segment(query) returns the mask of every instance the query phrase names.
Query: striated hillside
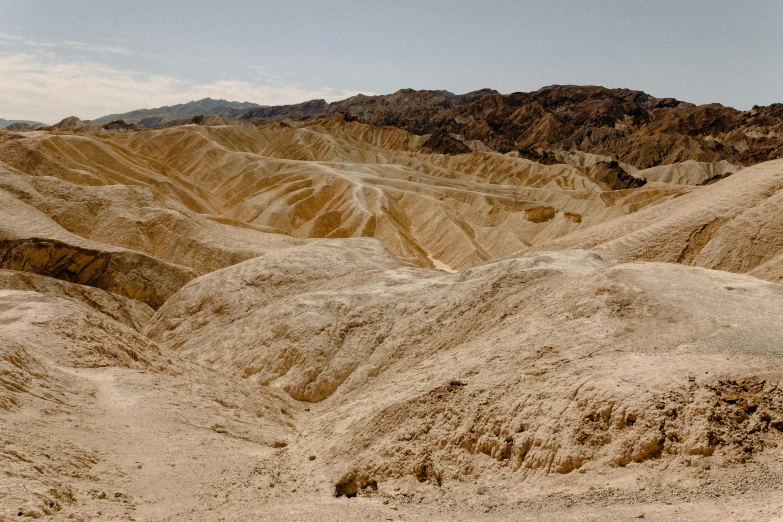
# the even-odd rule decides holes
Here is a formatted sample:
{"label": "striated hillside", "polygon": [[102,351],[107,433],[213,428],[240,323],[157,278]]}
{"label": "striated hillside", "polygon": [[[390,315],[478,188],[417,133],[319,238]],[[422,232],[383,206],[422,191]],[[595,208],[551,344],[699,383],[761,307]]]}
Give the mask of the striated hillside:
{"label": "striated hillside", "polygon": [[[67,191],[90,191],[92,197],[128,206],[133,199],[145,198],[166,209],[155,216],[146,203],[143,210],[132,208],[137,223],[158,220],[210,221],[211,228],[230,222],[242,223],[245,236],[256,230],[281,233],[280,238],[376,237],[395,255],[424,266],[468,267],[521,250],[690,191],[691,185],[637,183],[634,189],[611,190],[617,180],[605,178],[603,157],[567,155],[561,163],[546,165],[512,154],[505,155],[490,151],[450,155],[426,153],[425,139],[397,129],[344,121],[340,116],[307,124],[274,123],[258,127],[253,125],[205,126],[189,125],[137,132],[72,127],[75,131],[6,135],[0,139],[0,160],[24,174],[58,177],[60,181],[21,177],[17,183],[67,187]],[[73,232],[176,262],[198,255],[210,260],[188,262],[188,266],[200,271],[218,268],[215,263],[237,249],[253,252],[245,243],[205,256],[176,237],[163,243],[156,228],[115,225],[117,204],[103,203],[106,212],[85,219],[74,212],[40,207],[36,207]],[[62,205],[73,206],[73,197],[59,195]],[[119,193],[130,191],[136,194],[132,199]]]}
{"label": "striated hillside", "polygon": [[556,241],[537,246],[541,250],[579,247],[609,252],[616,257],[627,260],[638,259],[679,263],[735,272],[749,273],[757,277],[783,283],[783,216],[780,211],[783,205],[783,160],[776,160],[745,169],[727,179],[653,208],[645,209],[635,214],[579,232]]}

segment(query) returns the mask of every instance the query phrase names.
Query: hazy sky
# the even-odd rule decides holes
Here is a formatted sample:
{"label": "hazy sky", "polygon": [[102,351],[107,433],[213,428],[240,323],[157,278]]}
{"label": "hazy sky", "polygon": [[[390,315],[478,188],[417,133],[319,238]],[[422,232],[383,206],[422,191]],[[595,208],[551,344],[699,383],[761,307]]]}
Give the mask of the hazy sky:
{"label": "hazy sky", "polygon": [[502,92],[531,91],[550,84],[588,84],[638,89],[660,97],[670,96],[697,103],[718,102],[741,109],[783,101],[783,0],[575,1],[475,1],[338,0],[229,1],[0,0],[0,118],[29,119],[53,123],[72,113],[86,120],[111,113],[178,103],[208,96],[264,104],[293,103],[313,98],[340,99],[356,93],[390,93],[402,88],[445,89],[459,94],[488,86]]}

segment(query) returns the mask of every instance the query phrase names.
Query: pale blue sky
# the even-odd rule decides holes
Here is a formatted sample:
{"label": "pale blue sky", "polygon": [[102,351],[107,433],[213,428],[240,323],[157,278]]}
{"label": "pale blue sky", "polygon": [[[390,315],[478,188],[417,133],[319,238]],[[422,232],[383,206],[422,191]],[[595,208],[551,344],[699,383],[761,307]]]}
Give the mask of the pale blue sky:
{"label": "pale blue sky", "polygon": [[552,84],[589,84],[639,89],[660,97],[669,96],[697,103],[717,102],[743,109],[783,101],[783,1],[533,1],[335,1],[291,0],[283,2],[227,1],[0,0],[0,117],[54,122],[73,113],[88,120],[111,112],[178,103],[206,96],[266,104],[291,103],[317,97],[340,99],[357,92],[388,93],[401,88],[444,89],[461,93],[489,86],[502,92],[528,91]]}

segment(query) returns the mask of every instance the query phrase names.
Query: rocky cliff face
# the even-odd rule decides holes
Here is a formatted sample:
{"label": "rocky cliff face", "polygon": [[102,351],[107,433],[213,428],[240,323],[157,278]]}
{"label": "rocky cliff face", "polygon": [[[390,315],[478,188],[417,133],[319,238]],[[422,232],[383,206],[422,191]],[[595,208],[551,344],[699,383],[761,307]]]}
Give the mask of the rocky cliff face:
{"label": "rocky cliff face", "polygon": [[358,95],[343,101],[328,104],[320,99],[297,105],[259,108],[248,111],[233,111],[227,116],[259,123],[288,119],[307,121],[338,114],[367,123],[397,127],[418,135],[437,134],[433,151],[449,154],[462,152],[463,148],[443,136],[443,132],[458,136],[457,141],[480,141],[492,150],[504,153],[520,149],[575,150],[608,156],[639,168],[647,168],[690,160],[712,162],[724,160],[743,166],[783,157],[783,107],[779,104],[742,111],[716,104],[698,106],[671,98],[656,98],[640,91],[589,86],[550,86],[531,93],[515,93],[504,95],[488,88],[463,95],[455,95],[446,91],[420,91],[404,89],[390,95],[374,96]]}

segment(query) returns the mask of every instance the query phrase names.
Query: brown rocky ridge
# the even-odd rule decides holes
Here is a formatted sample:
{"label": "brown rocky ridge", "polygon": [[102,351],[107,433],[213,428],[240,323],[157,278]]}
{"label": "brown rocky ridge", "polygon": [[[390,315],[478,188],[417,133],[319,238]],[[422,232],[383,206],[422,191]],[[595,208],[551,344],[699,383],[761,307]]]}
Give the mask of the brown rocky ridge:
{"label": "brown rocky ridge", "polygon": [[[321,118],[334,114],[344,114],[367,123],[395,126],[419,135],[446,132],[467,141],[478,140],[493,150],[503,152],[522,150],[540,157],[550,150],[577,150],[607,156],[641,169],[690,160],[715,162],[722,160],[745,166],[783,156],[780,133],[783,122],[783,104],[740,111],[719,104],[695,105],[670,98],[656,98],[640,91],[589,86],[550,86],[531,93],[512,93],[505,96],[488,88],[459,96],[443,91],[418,91],[404,89],[390,95],[376,96],[358,95],[343,101],[327,104],[321,100],[298,105],[236,111],[232,113],[237,119],[264,122],[288,118],[302,121]],[[437,152],[454,153],[447,148]]]}

